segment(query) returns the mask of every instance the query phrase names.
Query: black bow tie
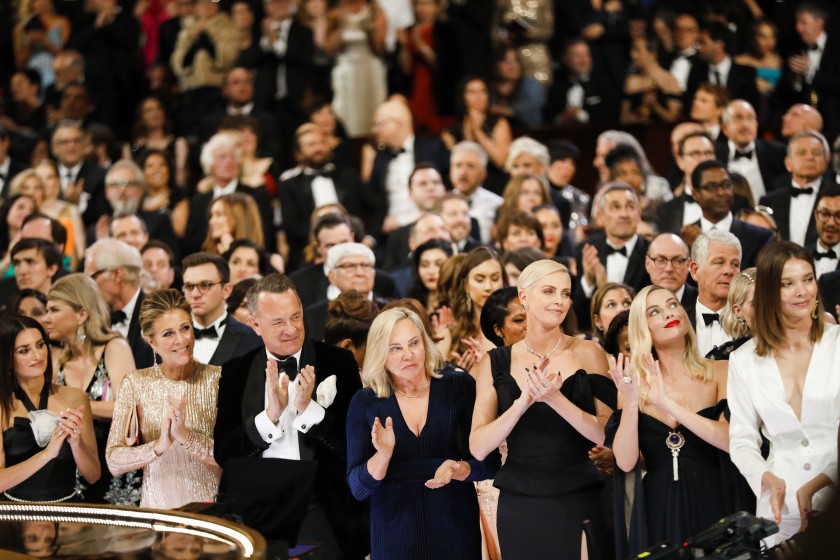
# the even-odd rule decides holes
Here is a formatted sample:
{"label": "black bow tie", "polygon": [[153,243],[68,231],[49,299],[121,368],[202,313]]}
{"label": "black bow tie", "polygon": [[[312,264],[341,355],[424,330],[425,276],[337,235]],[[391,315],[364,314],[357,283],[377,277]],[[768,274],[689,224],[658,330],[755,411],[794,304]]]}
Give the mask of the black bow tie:
{"label": "black bow tie", "polygon": [[284,359],[280,359],[276,360],[278,367],[278,372],[284,372],[288,375],[290,380],[294,380],[294,379],[298,372],[297,365],[297,361],[294,356],[290,356]]}
{"label": "black bow tie", "polygon": [[720,318],[719,313],[703,313],[702,315],[704,322],[706,326],[710,326],[714,322],[720,322]]}
{"label": "black bow tie", "polygon": [[789,192],[792,197],[797,197],[802,194],[806,194],[810,195],[814,193],[814,189],[812,187],[800,188],[794,187],[790,187]]}
{"label": "black bow tie", "polygon": [[331,163],[327,163],[327,164],[318,169],[312,168],[305,168],[304,174],[309,176],[316,177],[324,177],[331,178],[335,170],[335,165]]}
{"label": "black bow tie", "polygon": [[386,150],[392,157],[396,157],[406,152],[405,148],[399,147],[401,148],[393,149],[386,148]]}
{"label": "black bow tie", "polygon": [[753,151],[742,152],[736,150],[733,161],[737,161],[737,160],[742,158],[749,159],[751,160],[753,156]]}
{"label": "black bow tie", "polygon": [[832,249],[826,252],[814,251],[813,256],[815,260],[819,260],[823,258],[837,259],[838,257],[836,253]]}
{"label": "black bow tie", "polygon": [[806,45],[807,50],[810,51],[816,51],[820,50],[820,49],[819,45],[815,43],[815,44]]}
{"label": "black bow tie", "polygon": [[110,315],[111,326],[125,322],[127,320],[127,316],[124,311],[120,310],[121,311],[111,311]]}
{"label": "black bow tie", "polygon": [[606,250],[606,255],[608,256],[615,253],[620,254],[625,257],[627,257],[627,251],[626,246],[619,248],[612,247],[611,245],[607,245]]}
{"label": "black bow tie", "polygon": [[[194,336],[196,340],[198,340],[206,337],[211,338],[219,338],[219,335],[217,331],[215,326],[211,326],[204,329],[194,327]],[[226,318],[219,323],[220,327],[226,324]]]}
{"label": "black bow tie", "polygon": [[696,201],[695,200],[691,194],[685,193],[684,194],[684,203],[693,203]]}

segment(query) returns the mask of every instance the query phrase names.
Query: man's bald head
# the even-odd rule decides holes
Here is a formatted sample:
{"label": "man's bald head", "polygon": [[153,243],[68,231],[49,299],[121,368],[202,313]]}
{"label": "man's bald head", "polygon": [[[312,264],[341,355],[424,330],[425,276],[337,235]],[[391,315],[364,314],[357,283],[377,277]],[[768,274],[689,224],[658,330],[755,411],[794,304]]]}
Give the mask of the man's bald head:
{"label": "man's bald head", "polygon": [[375,112],[372,125],[372,131],[378,143],[383,144],[393,149],[398,149],[413,132],[413,121],[410,109],[405,103],[399,100],[392,99],[380,104]]}
{"label": "man's bald head", "polygon": [[812,131],[821,132],[823,125],[823,119],[821,113],[815,108],[806,104],[793,104],[783,116],[782,121],[782,128],[781,132],[783,137],[789,138],[801,132]]}

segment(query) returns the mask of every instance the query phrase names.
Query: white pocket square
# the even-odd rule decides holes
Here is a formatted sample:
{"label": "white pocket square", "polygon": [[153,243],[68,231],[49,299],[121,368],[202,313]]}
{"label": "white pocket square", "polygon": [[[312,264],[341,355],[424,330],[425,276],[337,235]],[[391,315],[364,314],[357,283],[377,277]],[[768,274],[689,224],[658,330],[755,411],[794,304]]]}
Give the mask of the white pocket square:
{"label": "white pocket square", "polygon": [[324,408],[328,408],[333,402],[337,393],[337,382],[336,375],[331,375],[318,385],[316,391],[316,400],[318,404]]}

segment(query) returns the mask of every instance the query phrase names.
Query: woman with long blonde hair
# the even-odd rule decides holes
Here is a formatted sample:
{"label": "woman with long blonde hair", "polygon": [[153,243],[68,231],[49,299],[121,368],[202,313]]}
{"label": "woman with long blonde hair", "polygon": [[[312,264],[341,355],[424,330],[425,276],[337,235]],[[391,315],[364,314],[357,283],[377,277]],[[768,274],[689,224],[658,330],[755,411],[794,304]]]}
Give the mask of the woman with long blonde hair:
{"label": "woman with long blonde hair", "polygon": [[[686,313],[673,293],[659,286],[648,286],[639,292],[630,307],[629,338],[632,357],[609,358],[611,375],[619,393],[618,408],[606,428],[606,446],[612,448],[618,467],[625,473],[633,472],[643,456],[647,472],[643,484],[643,492],[636,490],[636,500],[643,500],[644,509],[635,507],[631,527],[648,529],[631,531],[629,542],[629,554],[635,554],[653,544],[663,541],[680,542],[710,526],[722,517],[734,512],[726,496],[731,493],[722,474],[721,462],[729,463],[728,457],[720,454],[729,450],[728,423],[721,418],[725,408],[726,388],[726,363],[707,360],[699,353],[695,334]],[[627,552],[619,550],[621,557]]]}

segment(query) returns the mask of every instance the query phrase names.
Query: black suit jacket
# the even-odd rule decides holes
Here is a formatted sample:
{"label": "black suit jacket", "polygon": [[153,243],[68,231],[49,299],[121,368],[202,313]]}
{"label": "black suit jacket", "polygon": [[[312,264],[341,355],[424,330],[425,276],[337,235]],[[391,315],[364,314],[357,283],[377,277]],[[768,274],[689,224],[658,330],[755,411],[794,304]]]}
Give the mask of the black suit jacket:
{"label": "black suit jacket", "polygon": [[[773,185],[774,189],[760,199],[760,204],[772,208],[774,217],[780,235],[783,240],[790,240],[790,206],[792,198],[789,189],[791,185],[791,176],[787,174],[778,178]],[[812,207],[808,217],[808,226],[805,239],[805,245],[815,244],[817,240],[816,224]],[[834,178],[827,173],[823,178],[820,186],[820,190],[838,185],[834,182]]]}
{"label": "black suit jacket", "polygon": [[263,344],[260,338],[251,327],[242,323],[229,314],[228,314],[226,326],[215,352],[209,362],[212,365],[222,365],[228,361],[244,355],[262,346]]}
{"label": "black suit jacket", "polygon": [[[586,81],[581,81],[580,84],[584,91],[582,108],[589,114],[589,123],[596,124],[608,124],[617,120],[620,104],[620,91],[612,87],[605,73],[594,70]],[[555,80],[551,86],[545,110],[545,123],[564,124],[561,119],[567,107],[567,94],[575,83],[569,76],[564,70]]]}
{"label": "black suit jacket", "polygon": [[85,161],[82,165],[76,177],[76,181],[84,180],[84,184],[83,189],[88,198],[87,206],[82,216],[84,224],[88,227],[95,224],[99,217],[104,214],[109,214],[110,206],[105,196],[104,185],[106,170],[95,164]]}
{"label": "black suit jacket", "polygon": [[162,64],[167,68],[171,69],[170,61],[176,45],[178,36],[182,28],[181,18],[171,18],[160,24],[159,28],[158,45],[158,51],[156,57],[157,64]]}
{"label": "black suit jacket", "polygon": [[[749,102],[757,111],[760,107],[761,98],[757,88],[755,68],[738,64],[733,61],[726,82],[726,87],[731,99],[743,99]],[[696,91],[701,84],[709,81],[709,63],[698,59],[692,64],[687,83],[685,102],[690,106]]]}
{"label": "black suit jacket", "polygon": [[[351,398],[362,386],[353,354],[348,351],[306,338],[303,345],[299,366],[311,365],[315,367],[316,387],[332,374],[336,376],[337,392],[333,403],[325,409],[325,416],[321,423],[298,435],[302,459],[314,459],[312,468],[317,468],[314,496],[324,509],[337,540],[345,556],[350,559],[360,559],[369,552],[369,521],[366,503],[359,503],[353,499],[346,481],[346,417]],[[264,345],[223,365],[219,385],[218,411],[214,433],[214,459],[224,469],[230,459],[249,457],[259,460],[260,454],[269,447],[263,440],[256,428],[254,418],[265,410],[265,377],[266,357]],[[270,501],[275,500],[280,510],[284,500],[281,481],[268,478],[263,481],[259,496],[241,496],[242,500]]]}
{"label": "black suit jacket", "polygon": [[141,335],[139,318],[141,306],[145,298],[145,295],[141,289],[132,315],[129,319],[129,329],[126,338],[132,350],[136,368],[139,369],[151,367],[155,365],[154,357],[152,349]]}
{"label": "black suit jacket", "polygon": [[[680,235],[683,225],[685,204],[689,198],[685,191],[681,196],[677,197],[658,206],[657,211],[657,222],[660,232],[669,232]],[[733,205],[731,211],[735,216],[743,209],[751,208],[748,199],[739,195],[734,195]]]}
{"label": "black suit jacket", "polygon": [[[277,160],[286,155],[282,150],[282,144],[279,123],[272,113],[255,108],[249,115],[259,120],[260,134],[258,149],[258,156],[271,157]],[[199,126],[199,140],[201,145],[207,142],[218,130],[227,114],[224,109],[205,116],[201,119]]]}
{"label": "black suit jacket", "polygon": [[[314,340],[323,341],[325,333],[325,328],[330,316],[328,311],[329,301],[325,299],[312,305],[305,309],[304,314],[307,335]],[[388,300],[379,296],[374,294],[373,299],[380,309],[388,303]]]}
{"label": "black suit jacket", "polygon": [[837,320],[838,316],[836,307],[840,302],[840,270],[832,272],[826,273],[821,276],[818,281],[820,296],[822,299],[825,310],[832,314]]}
{"label": "black suit jacket", "polygon": [[[324,265],[311,265],[296,271],[289,275],[294,282],[304,310],[316,303],[326,299],[327,289],[329,285],[329,280],[324,272]],[[374,292],[384,298],[394,298],[396,293],[396,287],[392,275],[385,271],[379,268],[375,269]]]}
{"label": "black suit jacket", "polygon": [[287,99],[295,110],[299,110],[304,97],[309,91],[313,77],[315,48],[312,31],[305,25],[294,19],[290,25],[287,42],[288,44],[285,56],[279,57],[272,51],[264,51],[259,61],[255,87],[255,99],[257,107],[263,110],[269,110],[274,103],[277,87],[277,70],[280,63],[285,63],[285,74],[287,90]]}
{"label": "black suit jacket", "polygon": [[683,294],[680,300],[680,303],[685,311],[693,328],[696,328],[696,304],[699,293],[697,288],[689,284],[685,284]]}
{"label": "black suit jacket", "polygon": [[[770,189],[779,176],[783,175],[786,171],[784,164],[786,149],[784,145],[778,142],[772,141],[766,141],[760,138],[755,140],[755,153],[753,157],[757,158],[760,173],[766,190]],[[715,143],[716,158],[720,161],[727,165],[729,161],[729,142],[725,139]]]}

